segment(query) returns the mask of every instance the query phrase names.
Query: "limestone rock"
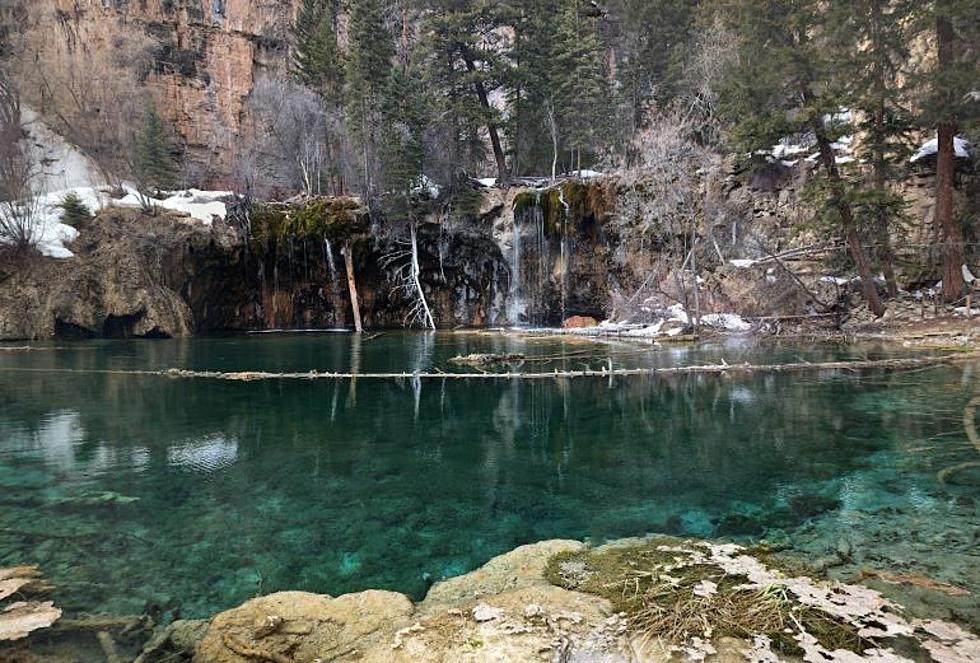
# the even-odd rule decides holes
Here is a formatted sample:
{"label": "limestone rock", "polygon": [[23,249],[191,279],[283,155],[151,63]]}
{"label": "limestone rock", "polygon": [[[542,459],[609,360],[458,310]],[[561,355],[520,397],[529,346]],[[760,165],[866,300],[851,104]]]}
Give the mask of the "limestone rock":
{"label": "limestone rock", "polygon": [[440,582],[433,586],[420,606],[420,611],[427,612],[443,609],[454,604],[463,603],[479,597],[491,596],[515,589],[549,584],[544,577],[544,571],[550,558],[561,552],[574,552],[584,549],[584,543],[567,540],[553,540],[523,546],[493,559],[476,571]]}
{"label": "limestone rock", "polygon": [[[366,591],[334,598],[302,592],[283,592],[251,600],[241,606],[220,614],[213,619],[193,659],[195,663],[248,663],[249,657],[238,652],[259,651],[289,658],[296,661],[333,660],[370,645],[399,626],[413,614],[414,609],[410,600],[402,594],[382,591]],[[256,624],[278,623],[276,629],[257,638]]]}
{"label": "limestone rock", "polygon": [[71,245],[76,257],[65,260],[33,256],[20,259],[0,281],[0,340],[111,337],[179,337],[192,335],[207,317],[220,314],[222,298],[213,296],[216,291],[225,292],[231,279],[218,276],[241,268],[236,264],[235,239],[227,228],[217,225],[210,227],[169,213],[150,218],[134,210],[108,209],[83,227],[79,238]]}

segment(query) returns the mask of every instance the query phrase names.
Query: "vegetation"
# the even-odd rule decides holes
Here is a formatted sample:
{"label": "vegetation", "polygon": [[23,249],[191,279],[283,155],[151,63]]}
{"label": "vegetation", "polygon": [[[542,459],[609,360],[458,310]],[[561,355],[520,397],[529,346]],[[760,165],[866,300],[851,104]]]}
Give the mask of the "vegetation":
{"label": "vegetation", "polygon": [[803,605],[784,588],[776,586],[761,588],[747,587],[747,577],[730,574],[712,561],[698,561],[681,550],[693,547],[673,538],[643,540],[632,545],[612,546],[556,555],[549,563],[545,575],[551,583],[563,588],[599,595],[611,602],[614,612],[625,614],[628,628],[644,637],[661,638],[669,645],[684,646],[698,638],[727,636],[750,640],[760,635],[768,636],[774,650],[787,655],[803,654],[793,635],[801,628],[816,638],[820,645],[830,651],[844,649],[860,653],[872,644],[858,635],[857,628],[815,608]]}
{"label": "vegetation", "polygon": [[74,192],[70,192],[64,197],[59,205],[61,212],[60,221],[66,225],[75,227],[92,218],[92,211],[85,205],[83,200]]}
{"label": "vegetation", "polygon": [[150,103],[147,107],[143,125],[135,144],[134,172],[141,192],[145,194],[157,194],[173,187],[176,183],[177,168],[173,155],[173,147],[170,133],[159,114],[154,103]]}

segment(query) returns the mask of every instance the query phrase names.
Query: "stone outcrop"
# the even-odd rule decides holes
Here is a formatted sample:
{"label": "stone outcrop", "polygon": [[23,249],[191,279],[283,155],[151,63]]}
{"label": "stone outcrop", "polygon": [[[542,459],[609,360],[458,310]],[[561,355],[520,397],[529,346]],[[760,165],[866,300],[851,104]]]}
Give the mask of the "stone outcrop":
{"label": "stone outcrop", "polygon": [[0,339],[171,337],[190,336],[214,319],[225,319],[235,314],[222,310],[223,302],[234,301],[229,292],[240,272],[234,234],[221,226],[210,227],[179,216],[163,214],[151,217],[129,210],[110,209],[83,226],[79,238],[71,245],[76,257],[66,260],[6,254],[0,268]]}
{"label": "stone outcrop", "polygon": [[236,144],[247,138],[245,103],[257,79],[265,73],[283,76],[288,66],[288,36],[301,0],[32,0],[24,3],[28,22],[40,26],[38,32],[51,41],[46,47],[59,49],[62,57],[83,65],[89,50],[77,46],[82,43],[89,48],[116,49],[115,40],[123,39],[131,43],[145,38],[149,49],[150,70],[137,72],[152,93],[164,116],[173,122],[193,172],[199,178],[218,180],[230,172]]}

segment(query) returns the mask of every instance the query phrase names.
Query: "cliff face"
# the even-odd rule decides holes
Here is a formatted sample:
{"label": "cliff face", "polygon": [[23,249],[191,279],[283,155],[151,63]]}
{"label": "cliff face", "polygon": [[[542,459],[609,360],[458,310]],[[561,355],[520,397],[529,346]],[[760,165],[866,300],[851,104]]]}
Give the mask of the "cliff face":
{"label": "cliff face", "polygon": [[83,66],[87,58],[103,49],[119,55],[124,45],[142,40],[146,42],[148,64],[136,76],[144,78],[164,115],[172,120],[187,154],[191,176],[213,185],[229,172],[237,143],[245,137],[244,104],[257,78],[265,72],[283,75],[288,65],[288,34],[301,0],[40,0],[26,0],[24,6],[30,23],[50,40],[46,47],[58,50],[60,56]]}

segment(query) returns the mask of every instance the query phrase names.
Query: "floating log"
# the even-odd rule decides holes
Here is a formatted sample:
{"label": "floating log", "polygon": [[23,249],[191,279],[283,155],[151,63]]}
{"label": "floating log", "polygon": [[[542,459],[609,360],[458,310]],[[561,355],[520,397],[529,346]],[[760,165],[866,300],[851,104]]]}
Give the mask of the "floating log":
{"label": "floating log", "polygon": [[801,373],[827,371],[898,370],[911,370],[980,360],[980,350],[935,356],[897,359],[791,363],[781,364],[721,364],[659,368],[589,369],[577,371],[448,373],[437,372],[341,373],[311,371],[307,372],[232,372],[194,371],[182,369],[154,370],[67,369],[49,368],[0,368],[0,373],[105,375],[234,381],[241,382],[280,380],[312,381],[327,380],[400,380],[409,379],[444,380],[448,379],[469,380],[532,380],[623,377],[662,377],[695,374]]}

